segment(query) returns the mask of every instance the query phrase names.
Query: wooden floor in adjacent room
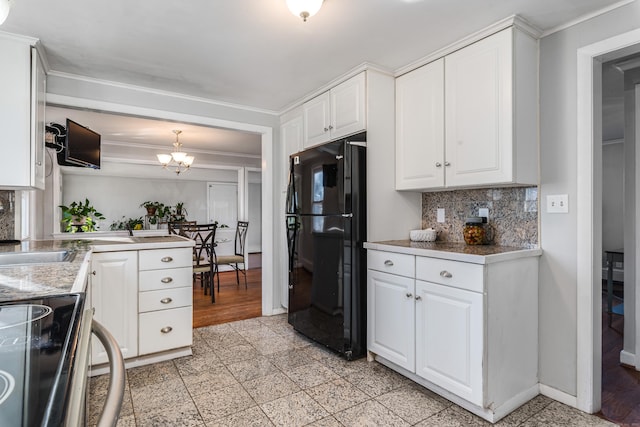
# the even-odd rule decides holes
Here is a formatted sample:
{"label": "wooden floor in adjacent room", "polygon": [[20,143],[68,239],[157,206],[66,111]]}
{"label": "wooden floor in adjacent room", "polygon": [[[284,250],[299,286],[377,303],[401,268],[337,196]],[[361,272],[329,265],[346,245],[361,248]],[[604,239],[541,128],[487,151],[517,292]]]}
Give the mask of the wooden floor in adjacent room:
{"label": "wooden floor in adjacent room", "polygon": [[623,316],[613,315],[611,328],[608,324],[608,316],[603,309],[602,324],[602,407],[599,416],[622,426],[640,426],[640,373],[632,367],[625,367],[620,364],[620,352],[623,347]]}
{"label": "wooden floor in adjacent room", "polygon": [[198,282],[193,288],[193,327],[196,328],[252,318],[261,316],[262,310],[261,300],[262,296],[261,278],[262,274],[262,268],[247,269],[247,289],[245,289],[244,278],[240,274],[240,285],[236,285],[236,275],[234,271],[220,273],[220,292],[217,291],[217,278],[215,294],[216,302],[212,304],[210,295],[206,295]]}

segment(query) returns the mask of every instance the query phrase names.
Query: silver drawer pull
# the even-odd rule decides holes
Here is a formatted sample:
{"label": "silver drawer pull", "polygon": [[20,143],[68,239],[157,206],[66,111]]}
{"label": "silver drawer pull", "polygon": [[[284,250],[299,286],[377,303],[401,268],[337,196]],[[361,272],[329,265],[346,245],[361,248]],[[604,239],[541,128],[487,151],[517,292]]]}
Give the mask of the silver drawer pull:
{"label": "silver drawer pull", "polygon": [[394,265],[393,261],[389,260],[385,260],[384,263],[384,265],[388,266],[392,266]]}
{"label": "silver drawer pull", "polygon": [[449,272],[445,270],[444,270],[440,272],[440,276],[444,278],[452,278],[452,274]]}
{"label": "silver drawer pull", "polygon": [[163,304],[168,304],[172,302],[172,298],[164,298],[159,301]]}
{"label": "silver drawer pull", "polygon": [[418,301],[420,301],[422,299],[421,296],[417,295],[416,297],[415,295],[415,300]]}
{"label": "silver drawer pull", "polygon": [[169,256],[167,256],[162,258],[161,257],[161,262],[169,262],[173,261],[173,258]]}
{"label": "silver drawer pull", "polygon": [[166,284],[167,283],[171,283],[173,281],[172,277],[166,277],[161,279],[161,282]]}
{"label": "silver drawer pull", "polygon": [[413,296],[412,293],[406,293],[406,296],[407,298],[411,298]]}
{"label": "silver drawer pull", "polygon": [[160,330],[162,334],[163,333],[166,334],[166,333],[170,333],[171,332],[173,328],[169,326],[165,326],[167,327],[164,327]]}
{"label": "silver drawer pull", "polygon": [[436,167],[440,167],[443,165],[439,162],[436,162],[435,165]]}

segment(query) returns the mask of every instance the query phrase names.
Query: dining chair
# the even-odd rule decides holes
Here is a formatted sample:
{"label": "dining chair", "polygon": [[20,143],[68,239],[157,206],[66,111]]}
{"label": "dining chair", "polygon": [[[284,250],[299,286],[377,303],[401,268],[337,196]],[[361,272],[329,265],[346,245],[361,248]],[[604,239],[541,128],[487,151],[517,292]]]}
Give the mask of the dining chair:
{"label": "dining chair", "polygon": [[198,223],[195,221],[169,221],[168,224],[168,233],[171,234],[185,236],[183,229],[184,225],[195,225]]}
{"label": "dining chair", "polygon": [[[216,263],[216,271],[219,271],[219,266],[223,265],[227,265],[233,268],[236,272],[237,286],[239,286],[239,275],[240,271],[244,275],[245,289],[247,289],[246,269],[245,252],[245,243],[249,222],[245,221],[238,221],[236,229],[234,247],[234,255],[226,256],[218,256]],[[218,293],[220,288],[220,278],[218,274]],[[239,264],[242,264],[242,269],[239,268]]]}
{"label": "dining chair", "polygon": [[215,303],[214,280],[216,270],[215,238],[217,223],[211,224],[183,224],[180,228],[181,234],[195,241],[193,249],[193,280],[195,284],[197,278],[199,277],[201,285],[206,284],[204,291],[205,295],[210,291],[212,303]]}

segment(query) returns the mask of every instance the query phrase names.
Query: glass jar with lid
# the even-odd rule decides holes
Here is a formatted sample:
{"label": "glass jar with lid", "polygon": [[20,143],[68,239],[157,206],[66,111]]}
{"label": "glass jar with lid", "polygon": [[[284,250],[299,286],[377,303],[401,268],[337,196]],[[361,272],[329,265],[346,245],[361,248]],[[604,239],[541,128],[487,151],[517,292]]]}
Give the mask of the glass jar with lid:
{"label": "glass jar with lid", "polygon": [[463,232],[464,241],[469,245],[477,245],[488,244],[490,239],[489,230],[486,217],[468,217],[465,221]]}

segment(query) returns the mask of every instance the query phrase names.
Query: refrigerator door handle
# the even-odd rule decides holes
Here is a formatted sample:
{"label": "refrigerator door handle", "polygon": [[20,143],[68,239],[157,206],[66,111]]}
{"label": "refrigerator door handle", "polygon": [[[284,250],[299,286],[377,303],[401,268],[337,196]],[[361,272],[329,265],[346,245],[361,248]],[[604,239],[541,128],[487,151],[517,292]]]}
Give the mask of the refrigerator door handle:
{"label": "refrigerator door handle", "polygon": [[342,214],[340,215],[344,218],[352,218],[353,216],[353,214],[351,213],[344,213],[346,214]]}

